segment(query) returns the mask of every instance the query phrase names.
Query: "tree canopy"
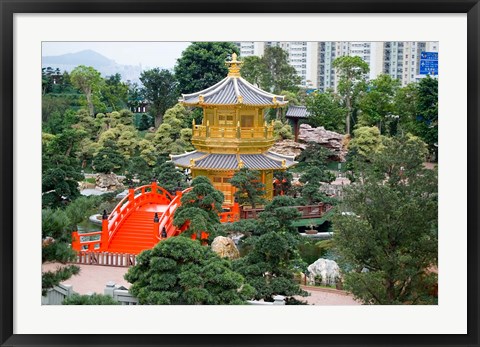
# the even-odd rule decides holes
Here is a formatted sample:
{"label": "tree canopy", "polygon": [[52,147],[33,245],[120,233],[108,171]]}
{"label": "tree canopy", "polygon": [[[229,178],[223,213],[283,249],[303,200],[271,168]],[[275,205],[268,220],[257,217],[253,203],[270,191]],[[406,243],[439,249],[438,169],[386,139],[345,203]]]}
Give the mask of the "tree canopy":
{"label": "tree canopy", "polygon": [[186,235],[196,234],[200,239],[201,232],[206,232],[210,234],[214,233],[220,222],[218,214],[222,211],[222,204],[224,200],[224,196],[222,192],[215,189],[209,179],[203,176],[198,176],[193,179],[191,183],[192,190],[184,194],[181,199],[182,205],[175,211],[173,223],[178,227],[182,226],[188,222],[188,229],[183,233]]}
{"label": "tree canopy", "polygon": [[390,133],[391,135],[395,135],[396,130],[395,126],[399,116],[395,114],[395,96],[400,86],[400,81],[386,74],[381,74],[375,79],[368,82],[367,89],[365,93],[359,98],[359,108],[361,112],[358,120],[359,124],[367,126],[377,126],[381,133]]}
{"label": "tree canopy", "polygon": [[318,93],[316,92],[309,95],[306,99],[306,107],[310,114],[306,121],[306,122],[313,127],[318,127],[323,126],[325,129],[342,133],[345,131],[345,116],[346,110],[342,104],[340,97],[331,91],[328,91],[324,93]]}
{"label": "tree canopy", "polygon": [[385,148],[372,156],[371,164],[364,170],[361,182],[345,190],[344,200],[339,210],[346,213],[340,213],[333,218],[334,240],[344,273],[345,287],[354,294],[356,298],[367,304],[435,304],[437,299],[431,294],[438,279],[434,270],[437,265],[438,229],[437,173],[433,170],[425,169],[422,164],[427,152],[425,144],[417,138],[410,136],[385,139]]}
{"label": "tree canopy", "polygon": [[262,57],[246,57],[241,69],[242,77],[251,83],[257,85],[263,89],[273,93],[278,94],[282,91],[286,91],[299,92],[299,87],[298,86],[301,82],[301,78],[297,73],[294,67],[289,64],[288,59],[288,53],[280,47],[266,47]]}
{"label": "tree canopy", "polygon": [[239,50],[237,46],[230,42],[194,42],[185,49],[175,65],[174,72],[179,84],[178,89],[180,93],[186,94],[200,91],[215,84],[227,76],[228,70],[224,62],[234,53],[239,54]]}
{"label": "tree canopy", "polygon": [[142,252],[137,258],[137,264],[129,269],[124,278],[133,285],[128,291],[139,299],[139,303],[145,305],[161,305],[165,304],[184,305],[221,305],[244,304],[254,296],[255,291],[252,286],[247,283],[242,275],[233,270],[232,265],[229,260],[221,258],[208,247],[203,246],[197,241],[182,237],[172,237],[158,243],[153,249]]}
{"label": "tree canopy", "polygon": [[255,208],[257,204],[261,204],[265,202],[265,199],[263,198],[265,185],[261,182],[260,177],[260,172],[247,169],[249,168],[241,168],[239,171],[235,172],[234,176],[230,179],[230,183],[236,188],[235,196],[236,200],[239,204],[244,205],[248,204],[253,208]]}
{"label": "tree canopy", "polygon": [[342,99],[346,112],[346,133],[351,134],[351,123],[354,109],[357,109],[357,101],[360,94],[366,87],[366,75],[369,71],[369,65],[358,56],[343,56],[335,59],[333,65],[339,77],[337,90]]}
{"label": "tree canopy", "polygon": [[295,205],[295,200],[287,196],[277,196],[265,207],[265,211],[261,213],[255,229],[255,235],[247,239],[246,243],[252,250],[241,258],[234,261],[235,267],[256,290],[255,300],[273,301],[273,295],[283,295],[289,297],[296,295],[306,295],[294,278],[294,274],[304,270],[306,264],[302,261],[297,249],[299,236],[291,223],[301,215],[297,209],[291,207]]}
{"label": "tree canopy", "polygon": [[168,109],[176,104],[179,95],[178,90],[178,84],[176,76],[171,71],[164,69],[154,68],[154,69],[143,71],[140,76],[140,79],[143,84],[143,95],[150,103],[150,110],[155,119],[155,127],[158,127],[163,122],[163,118],[166,111]]}
{"label": "tree canopy", "polygon": [[86,98],[88,108],[90,116],[94,116],[95,112],[94,107],[94,97],[97,96],[97,98],[104,81],[102,78],[100,73],[92,67],[88,67],[83,65],[79,65],[73,70],[70,75],[70,79],[72,84],[83,92]]}

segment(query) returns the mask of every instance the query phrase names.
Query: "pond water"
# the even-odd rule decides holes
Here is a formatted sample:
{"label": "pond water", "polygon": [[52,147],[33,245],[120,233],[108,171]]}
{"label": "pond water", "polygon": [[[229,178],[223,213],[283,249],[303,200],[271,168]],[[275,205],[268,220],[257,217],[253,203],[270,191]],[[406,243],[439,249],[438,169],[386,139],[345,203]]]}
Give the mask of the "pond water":
{"label": "pond water", "polygon": [[77,229],[79,233],[84,233],[96,231],[101,231],[101,225],[90,222],[87,218],[87,220],[77,225]]}

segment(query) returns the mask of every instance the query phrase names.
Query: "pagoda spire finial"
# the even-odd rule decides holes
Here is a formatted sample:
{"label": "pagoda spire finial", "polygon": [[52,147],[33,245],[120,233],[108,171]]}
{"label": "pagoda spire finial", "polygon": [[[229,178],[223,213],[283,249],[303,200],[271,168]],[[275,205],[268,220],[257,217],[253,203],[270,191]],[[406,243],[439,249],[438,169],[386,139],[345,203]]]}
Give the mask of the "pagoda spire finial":
{"label": "pagoda spire finial", "polygon": [[228,67],[229,72],[227,76],[240,77],[240,72],[241,64],[243,64],[243,61],[241,61],[237,60],[237,54],[234,52],[231,57],[231,59],[230,61],[226,61],[225,63]]}

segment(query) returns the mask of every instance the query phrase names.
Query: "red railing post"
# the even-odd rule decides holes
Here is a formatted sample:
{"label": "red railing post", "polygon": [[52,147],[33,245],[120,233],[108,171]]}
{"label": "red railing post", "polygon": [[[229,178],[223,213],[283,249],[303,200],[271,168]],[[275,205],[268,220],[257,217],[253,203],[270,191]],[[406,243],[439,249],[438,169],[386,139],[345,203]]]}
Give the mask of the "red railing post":
{"label": "red railing post", "polygon": [[132,187],[130,187],[128,191],[128,198],[129,202],[133,203],[134,199],[135,195],[134,197],[134,188]]}
{"label": "red railing post", "polygon": [[102,229],[100,246],[100,250],[106,250],[108,247],[109,236],[109,232],[108,223],[109,225],[108,216],[106,210],[104,210],[102,216]]}
{"label": "red railing post", "polygon": [[233,219],[234,221],[238,221],[240,218],[240,212],[239,203],[237,202],[235,202],[231,210],[233,214]]}
{"label": "red railing post", "polygon": [[76,251],[80,251],[81,249],[80,238],[78,234],[78,231],[73,231],[72,234],[72,249]]}
{"label": "red railing post", "polygon": [[158,181],[154,180],[151,185],[151,192],[152,194],[156,194],[157,192],[157,182]]}

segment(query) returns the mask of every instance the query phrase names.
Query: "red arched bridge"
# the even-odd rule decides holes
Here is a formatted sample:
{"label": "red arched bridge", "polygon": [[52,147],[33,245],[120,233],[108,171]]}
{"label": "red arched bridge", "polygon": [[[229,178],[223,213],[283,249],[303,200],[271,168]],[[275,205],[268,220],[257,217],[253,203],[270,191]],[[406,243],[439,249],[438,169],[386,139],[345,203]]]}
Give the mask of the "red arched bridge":
{"label": "red arched bridge", "polygon": [[[176,228],[173,224],[173,214],[181,204],[181,197],[192,188],[180,191],[173,195],[154,182],[150,185],[146,185],[133,189],[129,189],[128,194],[122,199],[111,213],[107,215],[105,211],[102,217],[102,231],[82,233],[73,232],[72,239],[72,249],[79,251],[102,251],[137,254],[146,249],[150,249],[163,239],[178,235],[186,229],[187,225]],[[239,212],[234,208],[229,212],[223,212],[220,216],[222,222],[232,222],[239,219]]]}
{"label": "red arched bridge", "polygon": [[[179,227],[173,226],[173,217],[176,210],[181,204],[182,195],[191,190],[191,188],[171,194],[155,182],[151,184],[129,189],[128,193],[118,204],[110,214],[104,213],[102,217],[102,231],[80,233],[76,230],[72,234],[72,249],[81,252],[105,252],[123,254],[138,254],[144,250],[153,248],[162,239],[178,235],[187,229],[187,224]],[[257,218],[256,212],[261,210],[248,211],[240,209],[238,204],[234,204],[229,211],[220,213],[220,222],[225,223],[237,221],[241,218]],[[302,218],[314,218],[322,215],[330,209],[328,205],[315,205],[313,206],[301,206],[297,207],[302,213]]]}

